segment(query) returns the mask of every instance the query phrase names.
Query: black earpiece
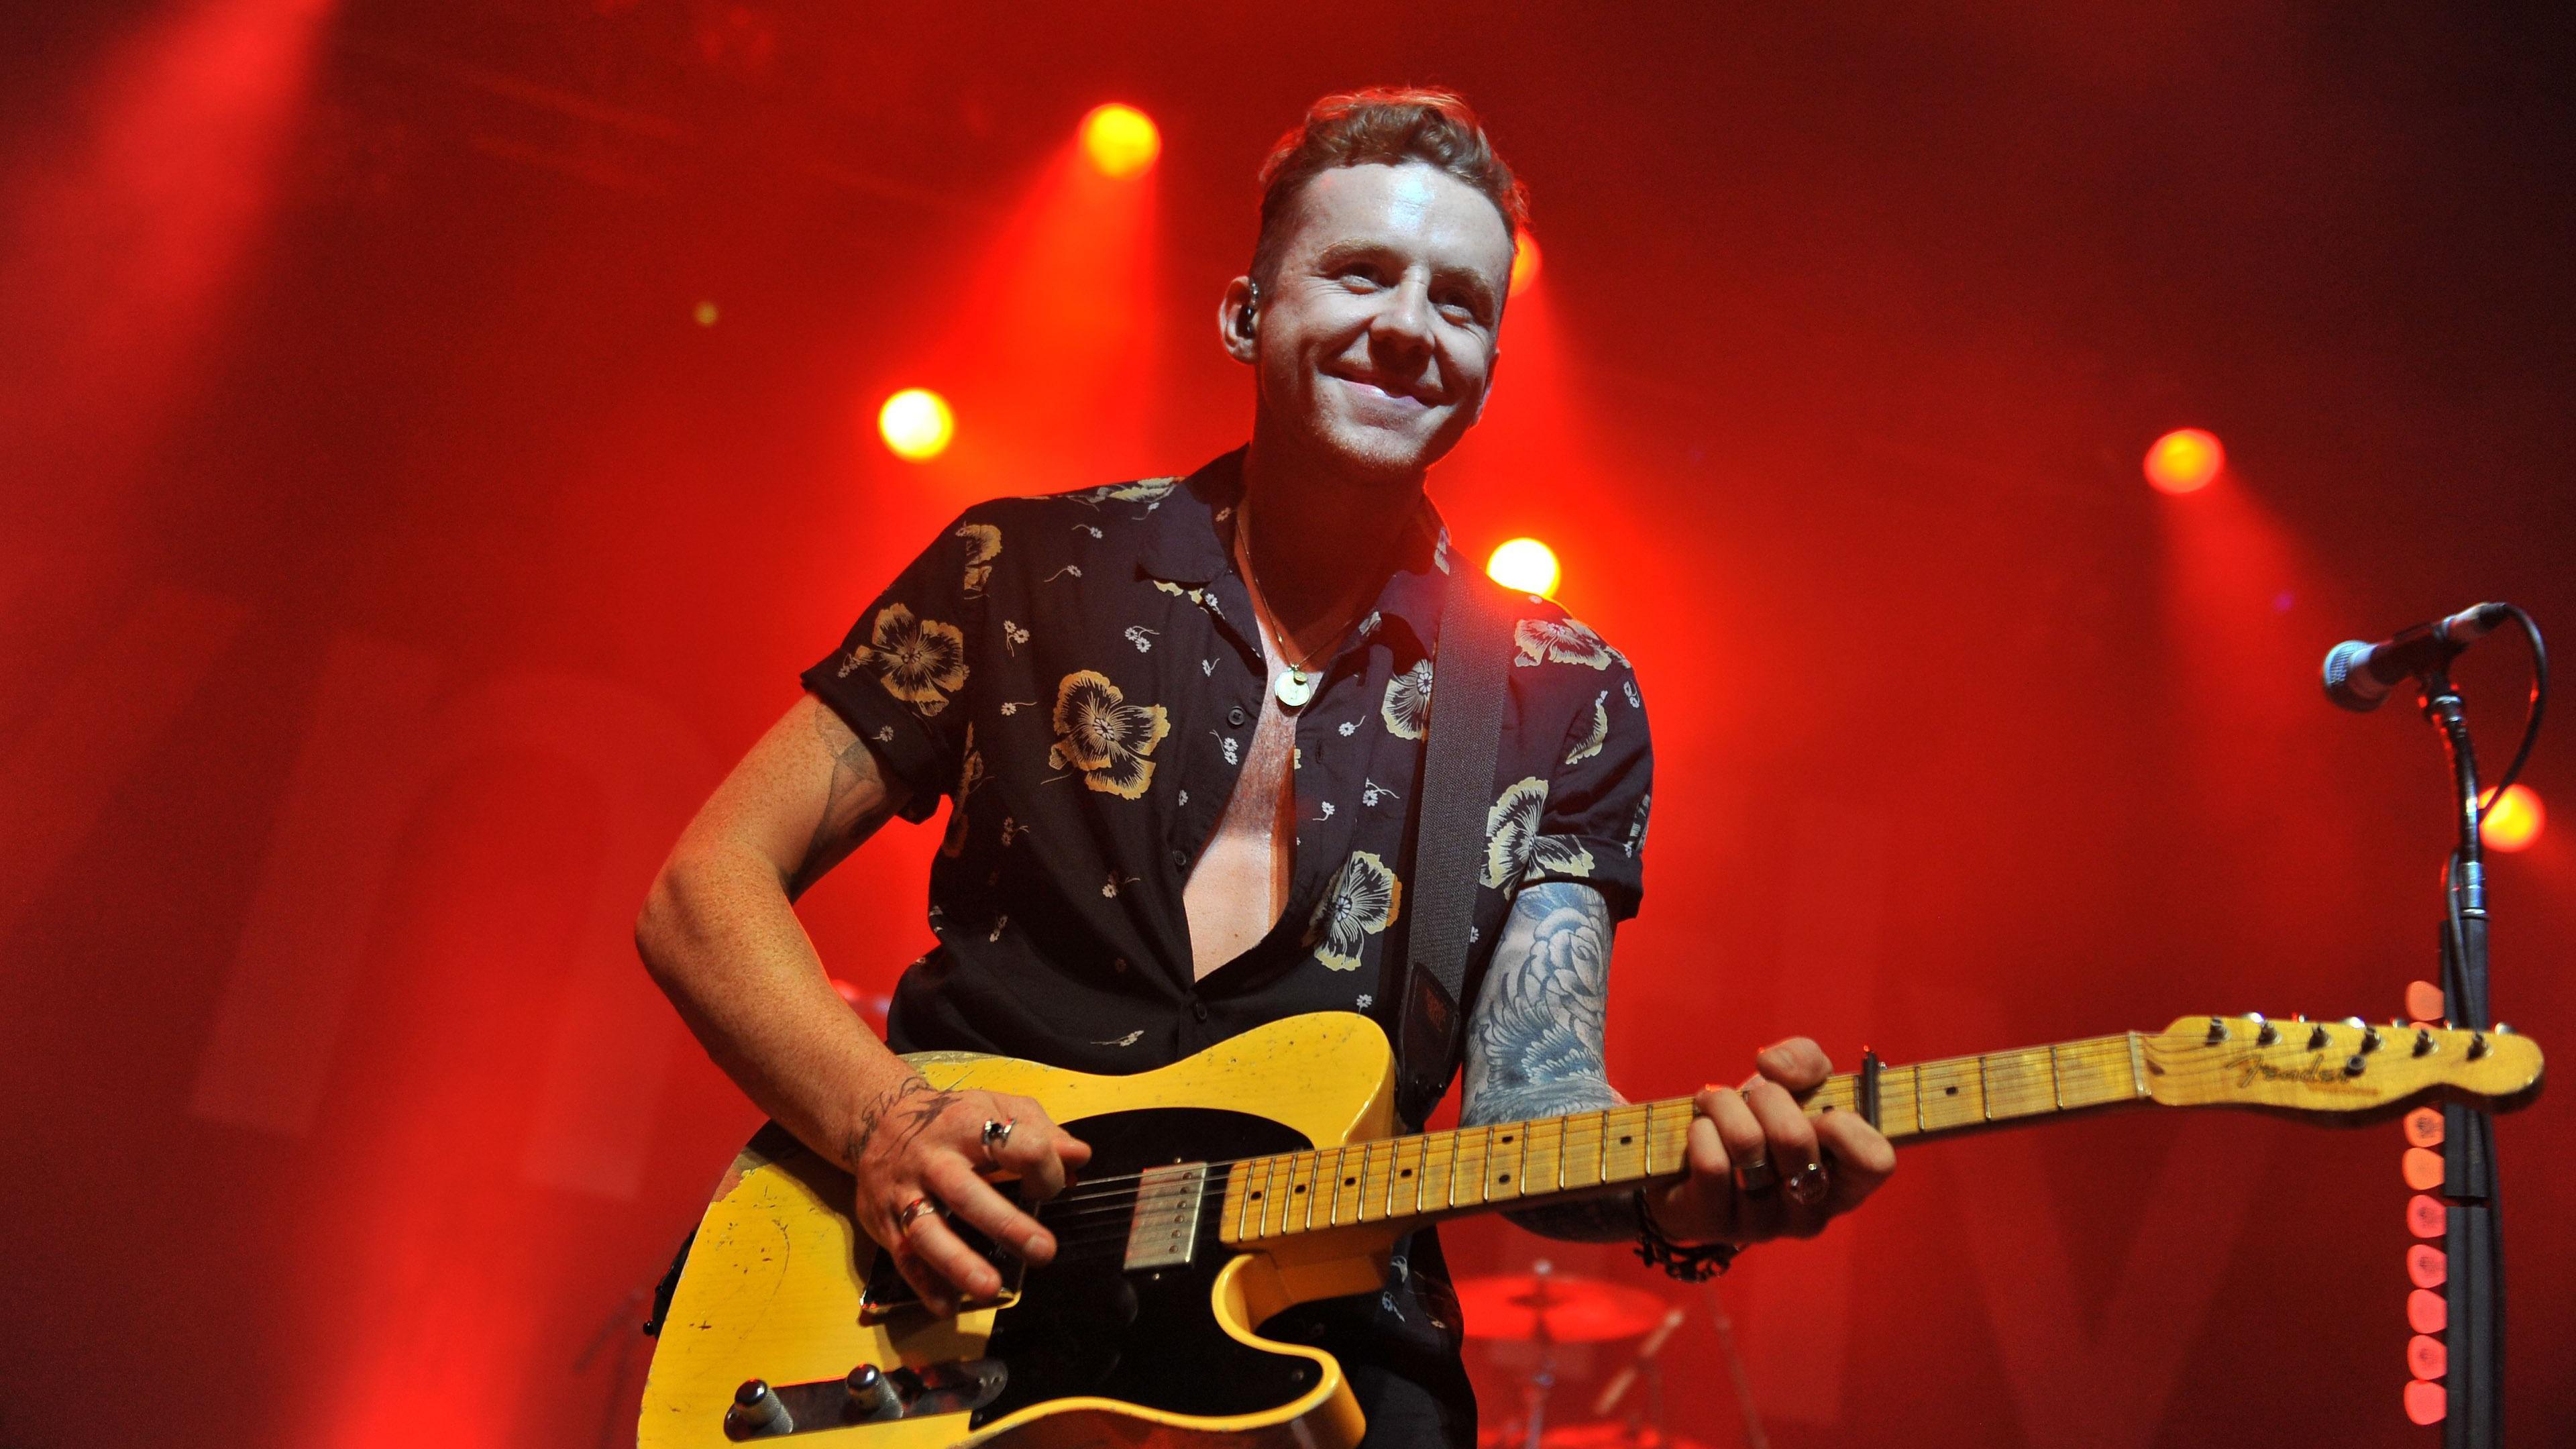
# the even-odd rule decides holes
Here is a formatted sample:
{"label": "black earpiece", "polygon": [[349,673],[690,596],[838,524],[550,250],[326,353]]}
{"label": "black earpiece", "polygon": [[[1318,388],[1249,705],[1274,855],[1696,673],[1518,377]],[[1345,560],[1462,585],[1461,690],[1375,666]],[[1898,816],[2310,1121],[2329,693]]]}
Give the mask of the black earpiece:
{"label": "black earpiece", "polygon": [[1258,285],[1247,282],[1249,296],[1235,319],[1235,329],[1238,335],[1248,340],[1255,336],[1256,312],[1259,302]]}

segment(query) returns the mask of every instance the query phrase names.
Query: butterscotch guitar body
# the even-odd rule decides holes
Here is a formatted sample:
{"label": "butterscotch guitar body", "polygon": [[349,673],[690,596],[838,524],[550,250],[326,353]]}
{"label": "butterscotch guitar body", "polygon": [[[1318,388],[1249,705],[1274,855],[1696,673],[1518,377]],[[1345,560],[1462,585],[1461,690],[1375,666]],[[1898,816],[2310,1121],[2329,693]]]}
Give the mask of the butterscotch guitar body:
{"label": "butterscotch guitar body", "polygon": [[[1205,1233],[1185,1265],[1130,1269],[1125,1213],[1107,1231],[1051,1222],[1064,1249],[1056,1265],[1023,1273],[1016,1294],[946,1319],[891,1297],[875,1244],[851,1222],[851,1178],[773,1129],[744,1151],[703,1217],[650,1367],[638,1440],[643,1449],[714,1449],[749,1441],[891,1449],[990,1443],[1010,1446],[1251,1444],[1349,1449],[1365,1426],[1339,1364],[1323,1351],[1261,1338],[1262,1322],[1296,1303],[1378,1289],[1401,1224],[1361,1224],[1262,1251],[1237,1251]],[[1376,1024],[1355,1014],[1327,1013],[1284,1019],[1158,1071],[1123,1077],[1090,1076],[1003,1057],[927,1053],[910,1059],[933,1085],[1028,1095],[1095,1149],[1081,1180],[1099,1184],[1173,1163],[1215,1163],[1386,1137],[1393,1130],[1393,1058]],[[897,1370],[918,1412],[880,1422],[854,1422],[843,1380],[862,1363]],[[783,1406],[812,1405],[783,1436],[726,1423],[739,1386],[754,1378],[776,1387]],[[938,1411],[941,1385],[982,1405]]]}

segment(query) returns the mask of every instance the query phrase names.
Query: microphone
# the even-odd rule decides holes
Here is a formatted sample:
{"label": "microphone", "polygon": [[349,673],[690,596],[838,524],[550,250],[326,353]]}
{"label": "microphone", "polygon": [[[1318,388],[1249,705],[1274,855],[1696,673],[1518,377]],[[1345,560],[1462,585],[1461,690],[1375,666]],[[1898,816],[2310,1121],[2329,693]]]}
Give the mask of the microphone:
{"label": "microphone", "polygon": [[2482,603],[2442,619],[2412,626],[2376,644],[2353,640],[2338,644],[2325,655],[2321,677],[2327,698],[2340,708],[2367,713],[2380,705],[2396,685],[2445,667],[2470,644],[2496,629],[2511,616],[2506,604]]}

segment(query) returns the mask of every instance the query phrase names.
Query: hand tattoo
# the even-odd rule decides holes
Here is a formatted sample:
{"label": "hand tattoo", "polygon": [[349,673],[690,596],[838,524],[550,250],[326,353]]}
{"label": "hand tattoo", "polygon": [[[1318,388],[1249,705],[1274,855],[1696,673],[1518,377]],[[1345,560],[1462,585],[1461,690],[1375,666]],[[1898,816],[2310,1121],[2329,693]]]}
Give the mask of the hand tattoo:
{"label": "hand tattoo", "polygon": [[856,1174],[865,1155],[880,1129],[892,1121],[899,1135],[893,1147],[899,1154],[932,1125],[948,1106],[960,1099],[957,1093],[935,1088],[916,1074],[886,1091],[862,1110],[859,1123],[845,1143],[844,1152],[848,1168]]}

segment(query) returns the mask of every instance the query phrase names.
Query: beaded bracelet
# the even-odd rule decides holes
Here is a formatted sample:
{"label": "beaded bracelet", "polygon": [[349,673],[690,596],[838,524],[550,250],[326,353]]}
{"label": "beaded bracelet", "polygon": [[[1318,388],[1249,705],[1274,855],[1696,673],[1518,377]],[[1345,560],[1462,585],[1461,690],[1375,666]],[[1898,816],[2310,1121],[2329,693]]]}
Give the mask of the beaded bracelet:
{"label": "beaded bracelet", "polygon": [[1640,1237],[1635,1250],[1641,1261],[1685,1282],[1699,1283],[1726,1272],[1741,1248],[1720,1242],[1696,1246],[1677,1245],[1666,1238],[1654,1221],[1643,1189],[1633,1196]]}

